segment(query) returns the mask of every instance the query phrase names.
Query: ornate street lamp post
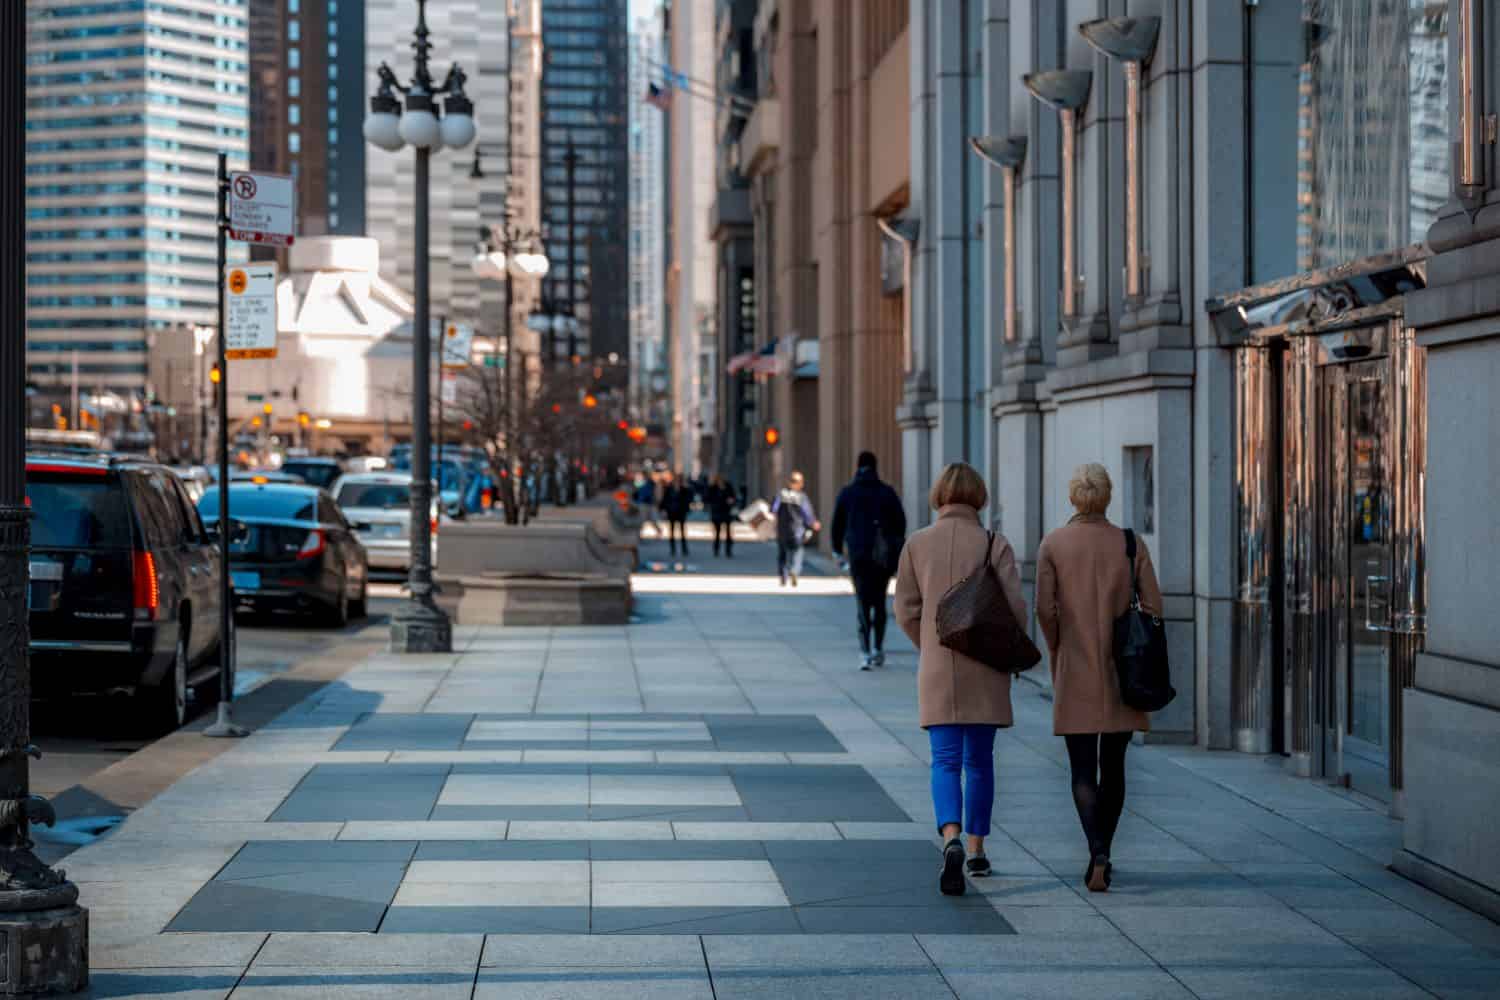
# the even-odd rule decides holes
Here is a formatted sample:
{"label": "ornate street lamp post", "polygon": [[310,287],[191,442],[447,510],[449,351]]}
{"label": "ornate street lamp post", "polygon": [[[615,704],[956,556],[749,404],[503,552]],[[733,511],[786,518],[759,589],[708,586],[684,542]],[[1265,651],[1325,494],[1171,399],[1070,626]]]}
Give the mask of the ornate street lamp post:
{"label": "ornate street lamp post", "polygon": [[4,2],[0,4],[0,192],[0,286],[0,995],[31,995],[77,991],[87,984],[87,913],[77,905],[78,888],[35,856],[29,834],[31,823],[53,823],[53,809],[45,799],[29,794],[29,757],[39,755],[30,742],[29,614],[28,610],[30,519],[25,490],[25,254],[25,127],[26,3]]}
{"label": "ornate street lamp post", "polygon": [[[436,87],[429,70],[430,35],[425,18],[426,0],[417,0],[418,20],[414,34],[415,70],[410,82],[403,86],[384,62],[378,70],[379,86],[364,124],[364,138],[374,146],[394,153],[408,143],[415,149],[415,273],[413,333],[413,425],[409,601],[392,616],[391,642],[393,650],[407,652],[446,652],[452,650],[451,622],[435,602],[432,578],[430,511],[431,491],[430,361],[429,206],[429,162],[431,154],[445,146],[459,150],[473,142],[476,132],[472,104],[464,94],[465,73],[455,63],[441,87]],[[439,116],[437,98],[446,97],[443,116]],[[399,93],[405,97],[405,114]]]}

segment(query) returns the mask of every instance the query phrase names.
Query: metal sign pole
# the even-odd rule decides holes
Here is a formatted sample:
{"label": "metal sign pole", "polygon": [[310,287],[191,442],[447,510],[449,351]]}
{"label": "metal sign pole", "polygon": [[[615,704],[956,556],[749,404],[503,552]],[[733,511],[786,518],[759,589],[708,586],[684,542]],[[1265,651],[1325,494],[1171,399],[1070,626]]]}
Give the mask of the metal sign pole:
{"label": "metal sign pole", "polygon": [[216,248],[217,252],[217,362],[220,374],[217,397],[218,479],[219,500],[218,537],[220,560],[220,634],[219,638],[220,690],[216,721],[204,731],[204,736],[221,738],[244,737],[249,732],[232,721],[232,704],[236,656],[230,564],[231,523],[230,519],[227,397],[229,384],[227,368],[225,281],[228,218],[226,202],[229,184],[226,154],[221,151],[218,155]]}

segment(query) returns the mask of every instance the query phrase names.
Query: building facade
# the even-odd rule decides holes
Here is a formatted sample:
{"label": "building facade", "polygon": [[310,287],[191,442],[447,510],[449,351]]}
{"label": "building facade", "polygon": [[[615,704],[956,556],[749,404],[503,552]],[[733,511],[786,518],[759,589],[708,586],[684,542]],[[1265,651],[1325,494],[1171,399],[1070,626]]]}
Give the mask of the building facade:
{"label": "building facade", "polygon": [[715,150],[715,7],[707,3],[677,3],[665,11],[669,72],[676,75],[676,83],[670,85],[668,187],[671,200],[667,298],[672,410],[671,439],[675,465],[689,476],[715,468],[718,460],[715,436],[718,378],[716,320],[716,257],[710,226],[717,188]]}
{"label": "building facade", "polygon": [[1137,531],[1151,548],[1162,588],[1177,700],[1154,718],[1150,738],[1281,757],[1289,771],[1383,799],[1407,822],[1398,869],[1495,915],[1500,872],[1487,849],[1500,809],[1500,636],[1476,602],[1498,582],[1492,560],[1464,556],[1497,547],[1493,519],[1466,504],[1495,480],[1493,388],[1500,303],[1493,291],[1500,205],[1493,138],[1498,11],[1491,0],[1377,4],[1354,0],[1144,0],[1123,5],[1095,0],[912,0],[912,198],[903,218],[916,233],[910,343],[900,415],[905,455],[904,492],[917,524],[930,517],[922,498],[944,463],[963,458],[985,471],[993,498],[989,517],[1013,542],[1029,588],[1042,535],[1068,520],[1067,477],[1082,462],[1103,462],[1116,484],[1110,518]]}
{"label": "building facade", "polygon": [[293,175],[296,180],[296,233],[300,236],[363,235],[365,220],[365,143],[360,130],[365,112],[364,0],[329,0],[317,3],[300,0],[249,0],[251,89],[251,169]]}
{"label": "building facade", "polygon": [[[450,65],[459,65],[467,75],[465,90],[474,106],[478,130],[478,151],[433,150],[430,162],[430,293],[433,313],[471,324],[484,336],[495,335],[504,322],[504,287],[477,275],[471,266],[482,227],[504,222],[507,193],[503,176],[474,177],[475,153],[504,141],[507,125],[509,84],[509,5],[485,0],[451,0],[427,6],[426,13],[435,60],[431,69],[439,84]],[[409,147],[393,153],[367,145],[365,152],[365,234],[379,242],[381,276],[398,287],[415,287],[415,155]],[[409,80],[413,69],[411,46],[417,8],[404,0],[364,0],[365,46],[363,76],[369,87],[382,63],[388,63],[401,81]]]}
{"label": "building facade", "polygon": [[643,101],[652,82],[660,78],[660,67],[667,60],[659,20],[655,17],[637,18],[631,40],[630,87],[630,202],[629,235],[631,362],[629,410],[634,417],[659,428],[666,420],[664,395],[657,387],[665,382],[667,371],[665,352],[665,214],[666,126],[663,110]]}
{"label": "building facade", "polygon": [[881,226],[897,219],[910,199],[911,136],[904,118],[889,111],[909,104],[908,0],[878,0],[852,5],[823,0],[808,4],[759,0],[753,22],[758,99],[736,142],[740,172],[748,178],[753,244],[755,358],[728,378],[747,384],[749,435],[748,477],[753,494],[769,495],[793,469],[805,472],[815,502],[828,506],[851,475],[858,452],[875,451],[886,478],[900,481],[903,458],[896,418],[901,396],[901,369],[889,361],[900,354],[904,292],[903,249]]}
{"label": "building facade", "polygon": [[571,310],[582,327],[570,353],[601,359],[611,356],[628,361],[629,343],[628,219],[629,172],[627,89],[628,71],[628,0],[541,0],[542,44],[547,56],[541,82],[542,219],[551,266],[548,282],[550,300],[565,312]]}
{"label": "building facade", "polygon": [[192,338],[192,326],[216,322],[216,159],[224,151],[233,170],[248,166],[249,25],[245,0],[103,4],[78,0],[28,0],[27,147],[27,376],[42,391],[70,398],[75,381],[85,393],[145,398],[149,390],[148,347],[153,337]]}

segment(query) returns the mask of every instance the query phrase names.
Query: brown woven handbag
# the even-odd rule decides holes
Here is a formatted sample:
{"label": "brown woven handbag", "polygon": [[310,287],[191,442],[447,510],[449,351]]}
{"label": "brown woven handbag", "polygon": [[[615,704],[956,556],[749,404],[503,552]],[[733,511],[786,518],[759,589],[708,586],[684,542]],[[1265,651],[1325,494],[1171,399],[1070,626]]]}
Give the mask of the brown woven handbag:
{"label": "brown woven handbag", "polygon": [[1001,672],[1018,674],[1040,662],[1041,652],[1015,617],[1002,585],[990,562],[995,534],[988,531],[983,563],[976,570],[950,587],[937,604],[936,625],[939,642],[945,647],[965,655]]}

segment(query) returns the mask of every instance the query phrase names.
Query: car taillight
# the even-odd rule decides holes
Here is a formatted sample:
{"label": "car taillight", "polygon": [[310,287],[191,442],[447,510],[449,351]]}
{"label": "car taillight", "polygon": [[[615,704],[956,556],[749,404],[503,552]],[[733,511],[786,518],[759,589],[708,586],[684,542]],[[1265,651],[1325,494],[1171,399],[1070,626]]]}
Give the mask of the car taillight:
{"label": "car taillight", "polygon": [[159,607],[160,593],[154,558],[149,551],[136,551],[133,560],[133,584],[135,617],[139,619],[154,620]]}
{"label": "car taillight", "polygon": [[430,518],[430,532],[433,534],[437,534],[439,529],[439,518],[435,515]]}
{"label": "car taillight", "polygon": [[326,541],[323,533],[319,530],[312,530],[308,534],[297,554],[297,559],[308,559],[322,554],[326,547]]}

